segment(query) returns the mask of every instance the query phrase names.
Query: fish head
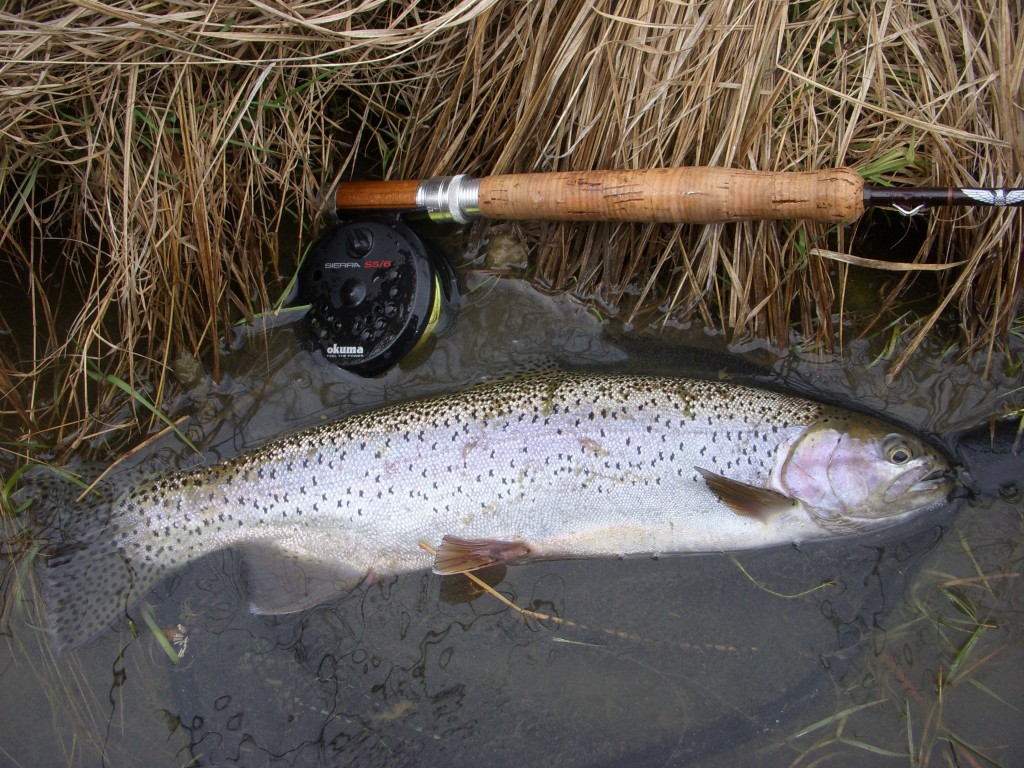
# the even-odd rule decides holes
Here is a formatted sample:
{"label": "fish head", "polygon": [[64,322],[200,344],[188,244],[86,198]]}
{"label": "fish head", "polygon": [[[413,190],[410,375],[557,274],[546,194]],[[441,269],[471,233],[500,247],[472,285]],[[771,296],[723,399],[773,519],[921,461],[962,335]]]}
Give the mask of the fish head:
{"label": "fish head", "polygon": [[817,521],[828,527],[858,529],[874,527],[939,505],[948,498],[953,488],[953,469],[940,451],[919,438],[879,421],[855,413],[824,418],[806,428],[792,444],[781,470],[779,481],[787,494],[801,501]]}

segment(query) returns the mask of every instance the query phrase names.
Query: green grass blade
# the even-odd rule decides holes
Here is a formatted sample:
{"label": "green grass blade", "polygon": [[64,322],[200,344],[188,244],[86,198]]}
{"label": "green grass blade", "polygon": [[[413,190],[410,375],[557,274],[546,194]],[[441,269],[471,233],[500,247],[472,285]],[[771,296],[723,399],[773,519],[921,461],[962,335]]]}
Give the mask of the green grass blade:
{"label": "green grass blade", "polygon": [[157,622],[151,606],[144,603],[141,607],[142,618],[151,631],[161,648],[169,658],[174,665],[180,664],[180,657],[171,642]]}
{"label": "green grass blade", "polygon": [[129,395],[135,400],[146,408],[155,416],[163,422],[183,442],[196,453],[201,453],[195,445],[175,424],[143,395],[121,379],[113,374],[108,374],[104,376],[106,381],[120,389]]}
{"label": "green grass blade", "polygon": [[848,708],[828,717],[811,724],[795,734],[790,738],[799,738],[834,723],[840,721],[861,710],[876,706],[888,700],[883,698]]}

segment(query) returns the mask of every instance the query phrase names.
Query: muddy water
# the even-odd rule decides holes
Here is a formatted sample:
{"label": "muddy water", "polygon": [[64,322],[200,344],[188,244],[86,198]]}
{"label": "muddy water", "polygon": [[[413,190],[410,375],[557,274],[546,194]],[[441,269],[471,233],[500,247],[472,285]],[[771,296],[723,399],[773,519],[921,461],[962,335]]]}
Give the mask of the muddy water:
{"label": "muddy water", "polygon": [[[419,573],[388,579],[296,616],[259,617],[247,611],[243,562],[232,552],[207,557],[164,582],[132,613],[138,638],[124,622],[81,651],[55,657],[48,648],[31,589],[25,590],[0,649],[0,761],[16,765],[496,765],[843,765],[1013,763],[1024,753],[1022,499],[996,495],[871,538],[749,553],[616,561],[560,562],[510,568],[499,590],[517,604],[552,618],[525,618],[486,594],[471,600],[465,585]],[[285,317],[269,330],[239,332],[222,383],[199,382],[179,405],[195,415],[188,429],[205,453],[197,458],[172,437],[152,443],[125,471],[156,471],[227,457],[273,436],[388,401],[460,387],[483,378],[552,365],[723,376],[806,390],[886,413],[929,433],[945,434],[1023,400],[1019,378],[998,372],[987,383],[938,349],[926,350],[892,383],[874,360],[882,350],[868,341],[850,345],[836,359],[794,349],[780,355],[760,344],[728,350],[719,338],[694,329],[663,332],[655,342],[599,319],[567,299],[550,299],[515,281],[471,275],[457,321],[418,362],[372,381],[345,374],[303,351],[296,324]],[[142,615],[148,609],[159,627],[180,629],[184,650],[176,666],[161,649]]]}

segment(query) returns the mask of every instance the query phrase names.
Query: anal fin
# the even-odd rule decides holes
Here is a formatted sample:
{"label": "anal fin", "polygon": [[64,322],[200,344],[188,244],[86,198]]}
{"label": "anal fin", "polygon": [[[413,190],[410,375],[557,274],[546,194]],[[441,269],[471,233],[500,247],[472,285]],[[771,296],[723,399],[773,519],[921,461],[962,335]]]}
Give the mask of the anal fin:
{"label": "anal fin", "polygon": [[433,572],[440,575],[449,575],[477,570],[485,567],[517,561],[529,556],[532,549],[524,542],[493,539],[468,539],[446,535],[436,551]]}
{"label": "anal fin", "polygon": [[246,567],[247,585],[250,591],[252,612],[258,614],[276,615],[298,612],[328,601],[358,585],[366,575],[349,568],[308,558],[288,551],[274,544],[249,543],[242,546]]}

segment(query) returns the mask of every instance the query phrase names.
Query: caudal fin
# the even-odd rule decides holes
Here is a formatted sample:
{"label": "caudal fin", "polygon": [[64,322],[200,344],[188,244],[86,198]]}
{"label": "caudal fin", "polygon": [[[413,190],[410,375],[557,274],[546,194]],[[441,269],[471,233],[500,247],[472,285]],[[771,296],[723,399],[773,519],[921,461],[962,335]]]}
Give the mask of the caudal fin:
{"label": "caudal fin", "polygon": [[159,575],[153,569],[140,567],[139,552],[143,530],[141,516],[132,505],[104,500],[61,510],[58,523],[49,525],[51,543],[44,552],[43,563],[44,596],[48,621],[55,644],[62,650],[71,649],[93,639],[126,613],[129,607],[153,586]]}

